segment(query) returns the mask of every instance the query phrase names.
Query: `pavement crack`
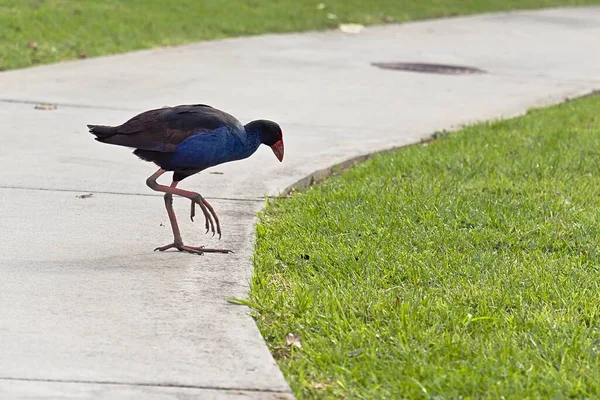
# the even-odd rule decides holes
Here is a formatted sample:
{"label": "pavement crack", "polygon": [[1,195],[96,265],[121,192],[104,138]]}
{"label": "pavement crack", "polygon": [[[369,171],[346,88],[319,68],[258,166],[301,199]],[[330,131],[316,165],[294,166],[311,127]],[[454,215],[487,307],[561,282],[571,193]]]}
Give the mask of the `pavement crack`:
{"label": "pavement crack", "polygon": [[150,382],[127,382],[104,380],[88,380],[68,379],[34,378],[25,378],[5,376],[0,376],[0,380],[11,381],[36,382],[59,383],[88,384],[116,385],[123,386],[157,387],[162,388],[175,388],[198,389],[208,390],[237,391],[273,393],[291,394],[291,392],[286,390],[249,388],[221,386],[199,385],[195,385],[167,382],[152,383]]}
{"label": "pavement crack", "polygon": [[[15,190],[41,191],[52,192],[61,192],[81,194],[83,193],[90,194],[99,194],[118,195],[131,196],[154,197],[163,197],[163,194],[153,193],[134,193],[128,192],[106,191],[80,189],[69,189],[53,188],[33,187],[4,185],[0,185],[0,189]],[[227,201],[246,202],[262,202],[266,199],[263,197],[238,198],[230,197],[214,197],[202,196],[206,199]]]}
{"label": "pavement crack", "polygon": [[[143,112],[142,110],[125,107],[98,105],[67,103],[58,102],[43,100],[25,100],[0,98],[0,103],[21,104],[30,105],[34,106],[40,104],[52,104],[56,105],[60,108],[94,109],[112,111],[119,111],[137,113]],[[292,122],[281,120],[281,125],[291,126],[303,129],[313,129],[326,130],[330,132],[363,133],[367,129],[371,128],[367,126],[352,126],[336,125],[320,124],[300,122]],[[398,131],[394,129],[381,129],[379,133],[388,133],[392,134]],[[242,116],[238,118],[241,121],[249,121],[253,119]],[[160,107],[158,104],[156,108]]]}

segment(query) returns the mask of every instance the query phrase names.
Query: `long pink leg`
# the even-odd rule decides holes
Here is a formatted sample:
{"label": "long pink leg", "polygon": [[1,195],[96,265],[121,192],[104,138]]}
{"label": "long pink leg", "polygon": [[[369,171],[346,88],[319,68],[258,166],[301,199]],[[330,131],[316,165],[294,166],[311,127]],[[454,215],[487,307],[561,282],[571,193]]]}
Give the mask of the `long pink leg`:
{"label": "long pink leg", "polygon": [[[219,253],[230,253],[230,250],[222,249],[214,249],[204,248],[203,246],[197,247],[188,246],[184,245],[182,239],[173,207],[173,200],[172,196],[173,192],[160,189],[174,189],[179,192],[188,192],[176,188],[178,182],[174,180],[169,187],[157,184],[156,179],[162,175],[166,171],[160,169],[148,179],[147,182],[151,180],[154,182],[152,186],[148,184],[152,189],[165,192],[164,199],[165,205],[172,229],[174,238],[174,242],[168,245],[156,248],[155,251],[164,251],[175,247],[178,250],[197,254],[201,254],[206,252]],[[208,232],[208,223],[210,216],[206,211],[205,213],[206,223]],[[197,196],[192,199],[192,204],[196,204]],[[193,192],[189,192],[187,193],[193,193],[203,199],[200,195]],[[215,219],[218,220],[215,214]]]}
{"label": "long pink leg", "polygon": [[[194,205],[194,203],[199,205],[205,217],[205,226],[208,231],[212,231],[214,237],[215,231],[215,227],[213,221],[213,217],[216,223],[216,233],[218,233],[221,238],[221,230],[218,218],[212,207],[199,193],[189,191],[176,188],[177,182],[168,187],[157,183],[155,180],[167,171],[160,169],[145,181],[149,187],[156,191],[178,195],[190,199]],[[192,221],[195,212],[191,212]]]}

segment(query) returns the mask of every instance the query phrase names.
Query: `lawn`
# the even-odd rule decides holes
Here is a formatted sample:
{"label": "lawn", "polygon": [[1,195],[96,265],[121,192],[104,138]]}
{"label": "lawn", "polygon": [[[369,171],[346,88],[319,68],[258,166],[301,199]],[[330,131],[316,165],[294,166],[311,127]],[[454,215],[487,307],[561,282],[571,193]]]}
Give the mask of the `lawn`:
{"label": "lawn", "polygon": [[[270,202],[259,220],[251,298],[259,328],[298,398],[515,398],[599,398],[600,392],[600,165],[600,97],[589,97],[546,109],[535,110],[520,118],[476,125],[429,143],[410,146],[393,153],[379,156],[304,192]],[[288,332],[297,336],[302,348],[286,343]]]}
{"label": "lawn", "polygon": [[348,22],[368,24],[419,19],[491,11],[567,5],[599,4],[600,0],[399,0],[317,0],[313,1],[283,0],[180,0],[176,1],[150,0],[1,0],[0,5],[0,70],[19,68],[81,57],[97,56],[159,46],[166,46],[202,40],[272,32],[284,32],[333,28]]}

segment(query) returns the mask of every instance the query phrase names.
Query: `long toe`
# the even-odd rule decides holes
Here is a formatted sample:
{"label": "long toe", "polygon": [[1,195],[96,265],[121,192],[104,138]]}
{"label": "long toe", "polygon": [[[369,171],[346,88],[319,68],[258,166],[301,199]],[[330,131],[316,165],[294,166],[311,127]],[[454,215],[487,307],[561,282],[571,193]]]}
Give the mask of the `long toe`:
{"label": "long toe", "polygon": [[179,250],[177,251],[185,252],[193,254],[201,255],[205,253],[220,253],[224,254],[233,253],[233,251],[226,249],[219,249],[205,248],[204,246],[200,246],[196,247],[183,245],[178,243],[172,243],[167,245],[155,248],[154,251],[165,251],[173,248]]}
{"label": "long toe", "polygon": [[183,244],[176,243],[172,243],[167,245],[155,248],[154,251],[165,251],[173,248],[176,249],[181,252],[185,252],[193,254],[201,255],[205,252],[200,248],[197,248],[183,245]]}
{"label": "long toe", "polygon": [[227,249],[219,249],[207,248],[203,246],[199,246],[201,247],[192,247],[192,248],[200,250],[205,253],[220,253],[224,254],[235,253],[231,250]]}
{"label": "long toe", "polygon": [[177,248],[177,245],[174,243],[172,243],[167,245],[155,248],[154,251],[164,251],[168,250],[172,248]]}
{"label": "long toe", "polygon": [[178,247],[178,250],[181,251],[193,254],[202,255],[203,255],[204,252],[203,249],[199,248],[182,245],[183,246]]}

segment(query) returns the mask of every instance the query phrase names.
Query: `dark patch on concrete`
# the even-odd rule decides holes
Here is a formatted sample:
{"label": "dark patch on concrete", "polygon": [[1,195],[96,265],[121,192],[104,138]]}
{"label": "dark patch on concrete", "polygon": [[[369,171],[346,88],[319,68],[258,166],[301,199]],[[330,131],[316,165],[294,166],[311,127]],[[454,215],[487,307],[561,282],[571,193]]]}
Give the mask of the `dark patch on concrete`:
{"label": "dark patch on concrete", "polygon": [[481,74],[488,73],[484,70],[470,66],[431,63],[411,62],[386,62],[384,63],[372,63],[373,66],[383,69],[402,71],[424,73],[435,74],[454,75],[477,74]]}

